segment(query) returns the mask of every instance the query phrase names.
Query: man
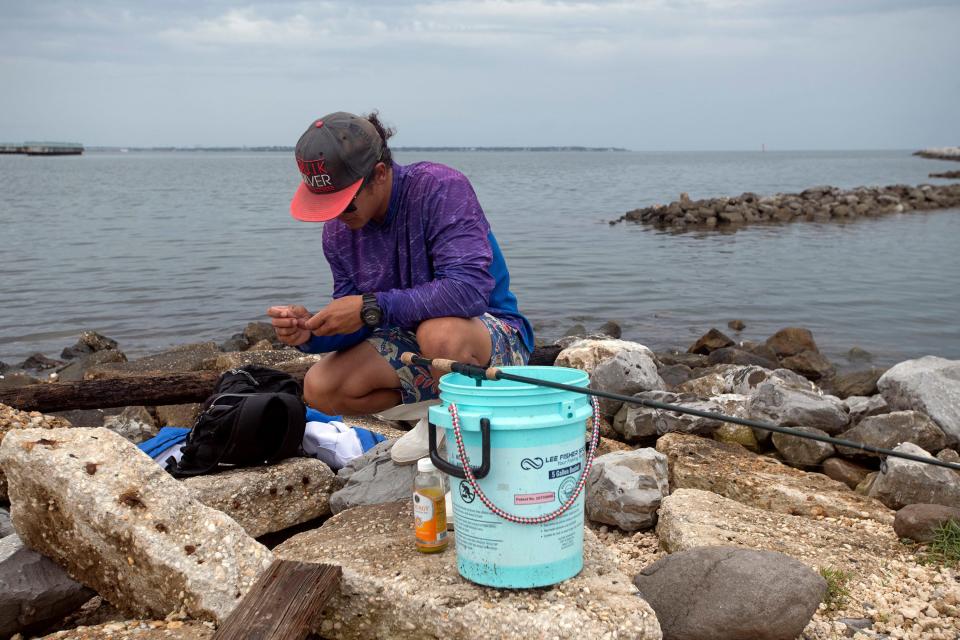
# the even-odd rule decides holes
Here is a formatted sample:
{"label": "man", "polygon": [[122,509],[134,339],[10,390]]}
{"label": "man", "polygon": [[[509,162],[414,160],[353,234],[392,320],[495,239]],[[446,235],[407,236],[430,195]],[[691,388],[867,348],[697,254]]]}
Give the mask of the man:
{"label": "man", "polygon": [[[438,373],[422,367],[404,365],[399,357],[410,350],[431,358],[446,358],[474,364],[496,366],[526,364],[534,345],[531,324],[519,313],[515,296],[510,291],[506,264],[468,179],[456,170],[430,161],[401,166],[394,162],[386,140],[394,133],[382,126],[375,113],[366,118],[339,111],[312,122],[298,142],[295,153],[302,180],[291,203],[292,217],[305,222],[324,222],[323,249],[334,278],[333,301],[314,315],[301,305],[275,306],[268,310],[279,339],[308,353],[335,352],[311,368],[303,381],[306,403],[326,413],[365,414],[380,412],[400,404],[436,401]],[[394,446],[394,460],[409,463],[426,454],[426,422],[422,419],[415,429]]]}

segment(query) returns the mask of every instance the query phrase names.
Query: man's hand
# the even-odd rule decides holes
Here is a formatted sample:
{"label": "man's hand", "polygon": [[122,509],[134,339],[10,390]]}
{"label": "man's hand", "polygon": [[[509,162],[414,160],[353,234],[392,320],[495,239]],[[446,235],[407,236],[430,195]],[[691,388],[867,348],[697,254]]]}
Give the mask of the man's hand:
{"label": "man's hand", "polygon": [[336,299],[319,312],[304,322],[303,326],[317,336],[327,336],[341,334],[350,334],[360,329],[363,325],[360,314],[362,303],[362,295],[353,295]]}
{"label": "man's hand", "polygon": [[304,327],[304,322],[312,316],[307,309],[300,305],[290,305],[288,306],[274,306],[269,308],[267,312],[279,340],[285,344],[292,346],[297,346],[309,341],[312,332]]}

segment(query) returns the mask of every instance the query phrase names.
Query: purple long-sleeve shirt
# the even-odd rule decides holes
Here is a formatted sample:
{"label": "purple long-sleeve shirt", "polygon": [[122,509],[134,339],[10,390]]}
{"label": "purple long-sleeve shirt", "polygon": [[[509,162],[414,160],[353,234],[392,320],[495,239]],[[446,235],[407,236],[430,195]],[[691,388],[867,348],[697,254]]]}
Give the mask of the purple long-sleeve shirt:
{"label": "purple long-sleeve shirt", "polygon": [[[393,164],[392,190],[385,221],[380,224],[372,221],[355,232],[337,219],[324,223],[323,250],[334,277],[334,298],[365,293],[375,293],[384,315],[384,324],[414,330],[422,320],[439,317],[475,317],[487,312],[499,317],[522,333],[526,343],[530,327],[516,309],[516,300],[509,292],[509,278],[498,248],[492,247],[490,229],[471,184],[463,174],[447,166],[428,162],[407,165]],[[492,270],[497,276],[491,274],[491,263],[496,259],[499,264]]]}

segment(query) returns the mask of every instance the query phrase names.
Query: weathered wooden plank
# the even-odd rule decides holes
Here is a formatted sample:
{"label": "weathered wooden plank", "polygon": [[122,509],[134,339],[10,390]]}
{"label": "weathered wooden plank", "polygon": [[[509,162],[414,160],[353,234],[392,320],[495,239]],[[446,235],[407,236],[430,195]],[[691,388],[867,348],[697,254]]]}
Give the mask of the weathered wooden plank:
{"label": "weathered wooden plank", "polygon": [[261,576],[213,636],[213,640],[302,640],[310,634],[324,605],[339,587],[342,570],[336,565],[307,563],[285,560],[275,560]]}
{"label": "weathered wooden plank", "polygon": [[[119,378],[37,384],[0,390],[0,403],[25,411],[40,411],[46,413],[76,409],[98,409],[142,405],[155,406],[199,402],[211,395],[219,373],[206,371],[149,374]],[[539,347],[532,353],[529,364],[534,365],[552,365],[560,350],[558,346]],[[283,363],[273,367],[288,372],[301,383],[310,364]]]}

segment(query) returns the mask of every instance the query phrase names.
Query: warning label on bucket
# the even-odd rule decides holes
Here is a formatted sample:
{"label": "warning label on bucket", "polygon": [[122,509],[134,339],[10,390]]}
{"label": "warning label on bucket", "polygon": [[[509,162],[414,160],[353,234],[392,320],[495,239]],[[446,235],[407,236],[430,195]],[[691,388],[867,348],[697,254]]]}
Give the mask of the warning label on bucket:
{"label": "warning label on bucket", "polygon": [[555,498],[555,492],[539,492],[541,493],[517,494],[514,495],[514,505],[540,504],[550,502],[552,502]]}

